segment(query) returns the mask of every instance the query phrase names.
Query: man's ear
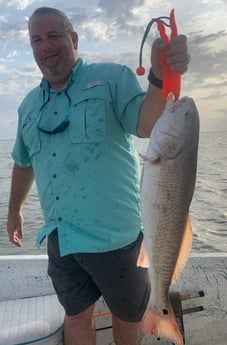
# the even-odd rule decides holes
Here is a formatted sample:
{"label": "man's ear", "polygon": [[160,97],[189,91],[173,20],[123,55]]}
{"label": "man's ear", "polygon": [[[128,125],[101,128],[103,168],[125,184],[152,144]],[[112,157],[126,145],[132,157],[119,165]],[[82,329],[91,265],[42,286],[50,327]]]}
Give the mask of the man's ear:
{"label": "man's ear", "polygon": [[72,32],[71,34],[74,48],[77,49],[78,47],[78,36],[76,32]]}

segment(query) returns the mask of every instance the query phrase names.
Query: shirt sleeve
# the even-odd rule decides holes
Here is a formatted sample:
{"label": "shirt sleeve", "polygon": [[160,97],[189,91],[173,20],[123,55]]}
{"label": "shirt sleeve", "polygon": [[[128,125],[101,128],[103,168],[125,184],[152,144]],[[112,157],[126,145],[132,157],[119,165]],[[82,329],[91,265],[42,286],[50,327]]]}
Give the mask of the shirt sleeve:
{"label": "shirt sleeve", "polygon": [[26,168],[32,166],[31,161],[29,157],[28,151],[24,142],[22,135],[20,117],[20,110],[18,110],[19,115],[19,119],[18,123],[16,139],[14,145],[12,153],[12,157],[17,165],[18,165],[23,168]]}
{"label": "shirt sleeve", "polygon": [[146,93],[141,87],[139,83],[135,74],[127,66],[123,66],[122,72],[120,74],[116,86],[116,100],[115,107],[116,111],[119,121],[126,132],[138,136],[137,129],[140,114],[140,110],[144,100]]}

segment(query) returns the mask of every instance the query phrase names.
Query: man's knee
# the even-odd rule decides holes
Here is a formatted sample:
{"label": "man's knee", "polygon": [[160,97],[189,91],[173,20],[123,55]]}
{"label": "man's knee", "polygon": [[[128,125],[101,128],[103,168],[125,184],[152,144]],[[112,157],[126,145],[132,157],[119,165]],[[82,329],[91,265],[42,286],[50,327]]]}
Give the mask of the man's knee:
{"label": "man's knee", "polygon": [[64,324],[66,326],[77,326],[83,323],[89,325],[89,324],[93,324],[93,314],[95,305],[92,305],[82,312],[76,315],[65,315],[65,319]]}

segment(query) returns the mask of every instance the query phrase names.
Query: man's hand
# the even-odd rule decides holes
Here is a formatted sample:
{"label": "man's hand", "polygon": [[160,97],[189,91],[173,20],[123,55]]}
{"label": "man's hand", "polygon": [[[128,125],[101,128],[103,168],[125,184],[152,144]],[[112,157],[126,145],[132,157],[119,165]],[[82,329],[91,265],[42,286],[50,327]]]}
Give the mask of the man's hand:
{"label": "man's hand", "polygon": [[24,168],[20,167],[15,163],[13,168],[11,188],[10,198],[9,203],[8,220],[7,227],[9,240],[18,247],[22,247],[23,227],[24,220],[22,212],[23,206],[28,195],[32,187],[34,179],[33,169],[32,167]]}
{"label": "man's hand", "polygon": [[[163,51],[166,52],[166,61],[169,65],[171,69],[180,73],[181,75],[187,71],[190,60],[190,56],[188,53],[187,39],[185,35],[180,35],[175,38],[171,40],[169,45],[167,47],[167,43],[161,39],[155,40],[152,46],[151,55],[151,61],[152,71],[156,78],[163,80],[163,72],[160,59],[161,60],[160,56]],[[137,130],[140,136],[145,137],[149,137],[152,129],[157,120],[163,112],[165,105],[165,100],[161,89],[155,86],[151,83],[149,83],[147,94],[142,106],[140,114],[140,118]]]}
{"label": "man's hand", "polygon": [[12,243],[14,243],[17,247],[21,247],[22,245],[23,229],[23,225],[24,221],[23,216],[21,212],[17,212],[19,213],[9,214],[7,228],[9,239]]}
{"label": "man's hand", "polygon": [[167,60],[166,61],[170,66],[171,69],[179,72],[182,74],[186,72],[188,68],[188,65],[190,61],[190,56],[188,53],[187,39],[185,35],[180,35],[175,38],[171,40],[168,48],[166,47],[166,43],[161,39],[155,40],[152,46],[151,55],[151,62],[152,70],[156,77],[160,79],[163,79],[162,72],[162,67],[160,64],[160,52],[166,49],[166,56]]}

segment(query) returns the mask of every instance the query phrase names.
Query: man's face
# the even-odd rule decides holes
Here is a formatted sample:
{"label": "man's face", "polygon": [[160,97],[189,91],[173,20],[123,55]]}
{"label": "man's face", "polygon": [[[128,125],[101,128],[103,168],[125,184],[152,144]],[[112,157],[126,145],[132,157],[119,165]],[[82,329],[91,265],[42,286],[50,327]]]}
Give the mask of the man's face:
{"label": "man's face", "polygon": [[71,33],[65,32],[61,18],[54,14],[44,14],[33,18],[30,24],[29,30],[31,46],[32,46],[34,57],[38,66],[46,79],[50,82],[51,86],[58,89],[64,85],[67,80],[72,68],[75,64],[77,59],[76,53],[78,42],[78,38],[76,33]]}

